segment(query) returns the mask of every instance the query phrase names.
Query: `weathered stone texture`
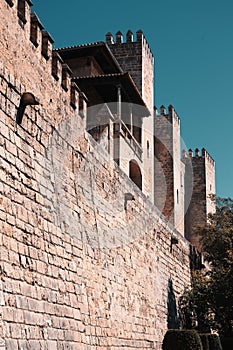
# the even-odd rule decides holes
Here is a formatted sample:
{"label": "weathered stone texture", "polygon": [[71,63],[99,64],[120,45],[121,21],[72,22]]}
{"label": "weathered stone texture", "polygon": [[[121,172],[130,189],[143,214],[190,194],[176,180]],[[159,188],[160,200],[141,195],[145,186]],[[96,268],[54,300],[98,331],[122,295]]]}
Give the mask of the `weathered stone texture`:
{"label": "weathered stone texture", "polygon": [[121,40],[118,40],[119,36],[120,35],[116,34],[116,43],[110,43],[108,39],[108,34],[106,38],[109,48],[117,59],[122,69],[130,73],[150,112],[151,116],[143,119],[143,124],[142,147],[144,151],[143,157],[143,168],[140,163],[139,165],[143,172],[143,192],[149,196],[152,202],[154,201],[153,195],[154,189],[153,143],[153,125],[154,83],[154,58],[149,46],[143,33],[139,30],[137,31],[135,40],[134,41],[132,32],[128,31],[126,35],[126,42],[123,42],[123,38],[121,34]]}
{"label": "weathered stone texture", "polygon": [[200,237],[195,233],[195,228],[206,223],[208,214],[215,212],[215,200],[213,200],[212,196],[215,195],[215,165],[214,161],[205,149],[203,148],[200,155],[198,148],[195,151],[195,155],[190,154],[190,159],[192,164],[193,176],[193,187],[191,201],[186,216],[186,234],[189,241],[201,251]]}
{"label": "weathered stone texture", "polygon": [[129,72],[142,96],[145,101],[148,108],[152,113],[153,107],[153,97],[154,69],[154,60],[153,55],[145,38],[142,32],[138,31],[136,41],[120,42],[121,43],[108,44],[109,48],[113,53],[120,65],[123,70]]}
{"label": "weathered stone texture", "polygon": [[[0,331],[0,349],[14,350],[65,349],[161,349],[161,343],[167,327],[168,307],[168,286],[171,279],[176,300],[190,280],[189,257],[189,244],[181,235],[172,229],[151,203],[116,165],[110,161],[98,144],[84,131],[85,121],[70,105],[70,90],[66,91],[61,87],[61,77],[57,81],[51,74],[51,58],[46,60],[41,54],[41,47],[30,42],[30,19],[27,11],[27,22],[23,29],[18,22],[16,6],[10,7],[5,0],[0,0],[1,23],[0,102],[0,257],[0,302],[1,308]],[[32,91],[40,101],[40,106],[27,106],[21,126],[14,124],[21,94],[25,91]],[[171,246],[171,235],[178,237],[178,244]],[[134,200],[125,201],[125,193],[133,194]]]}

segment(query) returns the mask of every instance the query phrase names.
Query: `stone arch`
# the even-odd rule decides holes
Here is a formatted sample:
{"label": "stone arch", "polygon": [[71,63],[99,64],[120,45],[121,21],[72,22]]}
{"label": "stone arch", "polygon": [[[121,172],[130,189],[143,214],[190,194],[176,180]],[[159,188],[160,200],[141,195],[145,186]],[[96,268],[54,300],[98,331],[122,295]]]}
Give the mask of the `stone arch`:
{"label": "stone arch", "polygon": [[135,160],[131,160],[129,163],[129,176],[132,181],[138,186],[141,191],[142,189],[142,175],[141,170],[139,166]]}

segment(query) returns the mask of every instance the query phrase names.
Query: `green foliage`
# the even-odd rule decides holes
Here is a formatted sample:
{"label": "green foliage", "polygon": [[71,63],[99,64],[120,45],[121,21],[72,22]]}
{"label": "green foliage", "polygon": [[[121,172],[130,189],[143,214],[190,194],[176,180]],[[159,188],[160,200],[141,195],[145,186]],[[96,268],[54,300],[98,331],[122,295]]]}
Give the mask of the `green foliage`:
{"label": "green foliage", "polygon": [[216,334],[209,334],[208,337],[209,345],[209,349],[212,350],[222,350],[222,347],[219,336]]}
{"label": "green foliage", "polygon": [[209,283],[209,279],[200,272],[198,271],[193,274],[193,288],[190,290],[186,290],[179,300],[179,310],[182,328],[187,329],[195,329],[202,333],[209,333],[212,323],[212,313],[209,306],[209,289],[208,291]]}
{"label": "green foliage", "polygon": [[223,350],[232,350],[233,348],[233,337],[223,337],[225,338],[221,338],[221,342],[222,344]]}
{"label": "green foliage", "polygon": [[209,346],[208,335],[209,334],[205,334],[203,333],[204,334],[199,334],[201,341],[203,349],[204,350],[210,350]]}
{"label": "green foliage", "polygon": [[222,350],[222,348],[219,336],[217,334],[213,334],[208,333],[204,334],[199,334],[202,343],[203,349],[204,350]]}
{"label": "green foliage", "polygon": [[210,328],[217,330],[221,336],[233,336],[233,331],[232,327],[233,321],[233,199],[220,199],[217,202],[216,214],[209,215],[209,223],[202,227],[199,227],[197,232],[200,236],[204,254],[205,261],[209,264],[208,268],[199,272],[194,272],[192,288],[190,291],[186,291],[179,301],[179,307],[181,315],[182,324],[184,328],[196,328],[200,332],[209,332]]}
{"label": "green foliage", "polygon": [[165,350],[203,350],[200,338],[197,332],[193,330],[168,330],[165,335],[163,342],[162,349]]}
{"label": "green foliage", "polygon": [[233,199],[217,199],[216,214],[210,214],[208,224],[198,229],[198,232],[201,236],[201,241],[205,255],[205,259],[210,263],[212,268],[219,270],[221,268],[229,270],[230,266],[232,269],[233,257]]}

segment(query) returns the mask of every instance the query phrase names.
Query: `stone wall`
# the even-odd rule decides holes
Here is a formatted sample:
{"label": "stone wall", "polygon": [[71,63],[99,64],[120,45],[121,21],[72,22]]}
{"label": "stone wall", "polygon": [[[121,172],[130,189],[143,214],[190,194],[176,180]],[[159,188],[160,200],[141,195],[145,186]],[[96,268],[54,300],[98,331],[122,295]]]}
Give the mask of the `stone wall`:
{"label": "stone wall", "polygon": [[[27,21],[24,26],[19,22],[15,0],[11,8],[6,0],[0,0],[1,34],[0,47],[1,51],[0,66],[0,172],[1,176],[0,191],[0,303],[1,307],[0,332],[0,349],[12,350],[105,349],[161,349],[161,342],[168,326],[176,326],[176,301],[190,280],[189,243],[171,227],[150,202],[108,156],[85,130],[85,116],[78,111],[78,106],[70,105],[71,91],[62,87],[62,74],[56,79],[52,74],[52,56],[46,59],[41,53],[41,46],[36,47],[30,40],[30,15],[26,13]],[[31,90],[40,101],[40,106],[27,106],[21,125],[16,125],[15,118],[21,94]],[[171,236],[178,237],[178,244],[171,245]]]}

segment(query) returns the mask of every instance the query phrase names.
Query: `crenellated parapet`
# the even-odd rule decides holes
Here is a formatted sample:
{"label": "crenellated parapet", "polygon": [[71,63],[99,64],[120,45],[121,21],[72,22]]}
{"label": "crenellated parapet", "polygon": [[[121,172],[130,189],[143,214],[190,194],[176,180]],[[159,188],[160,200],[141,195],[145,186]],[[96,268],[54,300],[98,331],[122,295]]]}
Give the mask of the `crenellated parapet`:
{"label": "crenellated parapet", "polygon": [[57,80],[58,82],[59,78],[61,81],[62,73],[62,66],[64,62],[63,61],[60,55],[55,51],[53,51],[52,58],[52,74],[56,81]]}
{"label": "crenellated parapet", "polygon": [[134,36],[132,31],[128,30],[125,37],[126,40],[124,42],[124,37],[121,31],[118,31],[115,35],[115,41],[111,32],[106,33],[106,43],[109,45],[127,45],[125,46],[133,45],[138,43],[142,45],[145,49],[147,56],[150,58],[151,62],[154,62],[154,57],[150,47],[146,38],[142,30],[138,30],[136,33],[136,39],[134,42]]}
{"label": "crenellated parapet", "polygon": [[214,160],[211,156],[204,147],[203,149],[202,147],[202,157],[203,157],[210,163],[214,166],[215,165],[215,161]]}
{"label": "crenellated parapet", "polygon": [[151,113],[152,114],[154,102],[153,103],[154,91],[154,59],[153,54],[147,41],[141,29],[136,32],[135,39],[132,31],[128,30],[126,34],[125,39],[121,31],[116,32],[115,39],[110,31],[106,35],[106,43],[118,62],[121,68],[124,72],[128,72],[131,76],[147,106]]}
{"label": "crenellated parapet", "polygon": [[180,125],[180,118],[175,109],[172,105],[169,105],[168,108],[168,112],[164,105],[161,105],[160,107],[159,114],[156,107],[154,107],[154,116],[157,117],[163,116],[167,118],[171,123],[174,122],[178,125]]}
{"label": "crenellated parapet", "polygon": [[201,151],[197,148],[195,150],[189,149],[188,152],[184,151],[182,153],[182,159],[184,162],[190,169],[186,168],[186,192],[190,192],[191,200],[185,219],[186,225],[186,236],[195,247],[200,251],[202,250],[200,239],[195,230],[199,225],[203,225],[207,222],[208,213],[215,213],[215,203],[213,199],[216,193],[215,184],[215,164],[214,160],[206,150],[204,147]]}
{"label": "crenellated parapet", "polygon": [[33,3],[29,0],[18,0],[17,3],[17,12],[19,20],[19,24],[24,28],[24,25],[29,21],[30,17],[30,11],[32,4]]}
{"label": "crenellated parapet", "polygon": [[[80,106],[84,112],[87,109],[85,105],[87,100],[84,94],[83,95],[76,84],[72,82],[72,73],[69,66],[65,64],[59,54],[55,51],[53,51],[53,45],[54,41],[50,33],[44,29],[44,27],[36,13],[31,11],[32,3],[30,0],[5,0],[6,6],[6,16],[11,13],[12,19],[11,18],[12,25],[18,32],[22,34],[22,45],[26,51],[28,47],[28,53],[31,57],[31,61],[33,61],[33,69],[43,70],[44,74],[49,73],[52,75],[43,78],[43,82],[46,86],[48,90],[50,89],[54,90],[53,84],[56,84],[57,96],[59,100],[59,88],[61,93],[62,94],[67,94],[68,99],[70,99],[70,106],[78,112]],[[24,70],[26,78],[27,72]],[[28,39],[28,43],[24,41]],[[29,54],[30,50],[33,51]]]}
{"label": "crenellated parapet", "polygon": [[13,7],[14,6],[14,2],[11,0],[6,0],[6,1],[10,7]]}
{"label": "crenellated parapet", "polygon": [[41,52],[45,59],[47,60],[52,57],[52,51],[53,47],[52,46],[54,42],[54,41],[50,34],[46,31],[43,31],[41,32],[42,36],[42,47]]}
{"label": "crenellated parapet", "polygon": [[31,14],[31,20],[30,35],[30,39],[33,44],[37,47],[40,45],[41,45],[42,39],[41,33],[44,28],[42,24],[37,16],[35,12]]}
{"label": "crenellated parapet", "polygon": [[204,147],[203,149],[202,147],[201,153],[200,151],[197,147],[193,153],[193,150],[189,148],[188,153],[184,150],[182,152],[182,158],[187,158],[187,157],[195,159],[204,159],[208,161],[208,162],[214,166],[215,165],[215,161],[214,160],[211,156]]}
{"label": "crenellated parapet", "polygon": [[154,62],[154,57],[147,40],[142,30],[138,30],[136,33],[137,42],[142,42],[143,45],[146,51],[147,55],[151,60],[151,62]]}

